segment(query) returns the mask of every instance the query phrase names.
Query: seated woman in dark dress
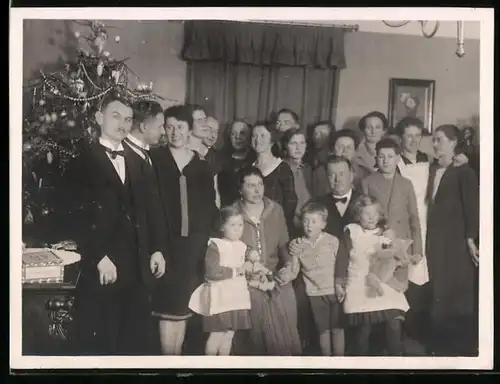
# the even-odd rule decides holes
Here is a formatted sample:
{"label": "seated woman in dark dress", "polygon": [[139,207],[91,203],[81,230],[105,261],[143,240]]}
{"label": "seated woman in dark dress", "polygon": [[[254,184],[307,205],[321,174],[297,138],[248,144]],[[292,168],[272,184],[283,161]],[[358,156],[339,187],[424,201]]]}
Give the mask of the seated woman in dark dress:
{"label": "seated woman in dark dress", "polygon": [[150,152],[155,165],[158,178],[162,205],[159,209],[164,209],[170,225],[171,261],[152,298],[153,314],[159,318],[159,329],[162,352],[167,355],[181,355],[186,328],[186,321],[192,314],[188,307],[190,297],[193,291],[202,281],[204,260],[208,239],[217,216],[213,175],[207,162],[202,160],[192,151],[187,148],[189,134],[193,126],[193,117],[190,109],[184,106],[174,106],[164,111],[167,147],[156,148]]}
{"label": "seated woman in dark dress", "polygon": [[289,232],[293,232],[295,212],[298,201],[297,195],[295,191],[294,178],[292,171],[289,165],[281,159],[273,155],[272,149],[276,141],[275,133],[270,131],[265,123],[256,123],[252,129],[251,144],[257,155],[257,158],[253,165],[260,170],[263,176],[265,189],[264,192],[265,196],[281,205],[284,212]]}

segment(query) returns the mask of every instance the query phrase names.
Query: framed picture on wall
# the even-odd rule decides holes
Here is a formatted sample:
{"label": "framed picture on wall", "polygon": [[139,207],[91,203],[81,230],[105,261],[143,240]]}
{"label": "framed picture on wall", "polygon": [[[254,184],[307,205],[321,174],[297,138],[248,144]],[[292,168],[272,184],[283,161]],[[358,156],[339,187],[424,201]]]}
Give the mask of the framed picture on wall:
{"label": "framed picture on wall", "polygon": [[395,128],[396,124],[403,118],[409,116],[419,118],[424,124],[424,133],[431,134],[433,125],[434,102],[435,90],[435,80],[410,79],[392,78],[389,85],[389,110],[388,115],[390,127]]}

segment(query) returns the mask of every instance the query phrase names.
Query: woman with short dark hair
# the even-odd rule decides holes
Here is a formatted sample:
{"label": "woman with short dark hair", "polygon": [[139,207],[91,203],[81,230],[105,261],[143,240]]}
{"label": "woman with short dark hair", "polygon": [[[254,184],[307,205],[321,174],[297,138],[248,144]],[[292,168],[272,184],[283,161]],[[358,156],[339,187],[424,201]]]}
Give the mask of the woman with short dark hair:
{"label": "woman with short dark hair", "polygon": [[252,327],[249,331],[250,341],[249,345],[251,354],[258,355],[285,356],[300,355],[301,351],[300,341],[297,329],[297,313],[295,293],[291,281],[295,278],[287,248],[289,237],[285,217],[282,207],[272,200],[264,196],[264,178],[260,170],[255,167],[245,167],[240,174],[240,187],[241,199],[233,205],[243,212],[244,222],[244,228],[241,240],[259,253],[261,263],[272,272],[272,276],[266,278],[271,283],[266,285],[269,289],[249,287],[251,299],[251,321]]}
{"label": "woman with short dark hair", "polygon": [[469,165],[452,166],[460,138],[460,130],[455,125],[442,125],[436,129],[433,135],[433,144],[436,159],[430,166],[427,194],[428,209],[426,250],[432,293],[431,310],[432,348],[436,354],[446,356],[477,356],[478,350],[478,268],[479,258],[478,245],[479,223],[479,189],[477,177]]}
{"label": "woman with short dark hair", "polygon": [[358,124],[358,127],[362,134],[363,138],[358,148],[357,153],[356,161],[359,165],[364,166],[374,172],[376,165],[376,144],[386,135],[388,128],[388,121],[385,115],[378,111],[372,111],[361,118]]}
{"label": "woman with short dark hair", "polygon": [[215,192],[212,172],[208,164],[188,148],[188,140],[195,123],[192,109],[185,106],[173,106],[164,111],[167,147],[152,149],[151,155],[157,171],[162,207],[169,219],[171,240],[170,259],[167,271],[161,280],[152,298],[153,313],[159,320],[159,329],[162,352],[167,355],[181,355],[184,341],[187,320],[193,315],[188,307],[190,296],[203,279],[203,265],[208,239],[217,215],[217,209],[215,205]]}

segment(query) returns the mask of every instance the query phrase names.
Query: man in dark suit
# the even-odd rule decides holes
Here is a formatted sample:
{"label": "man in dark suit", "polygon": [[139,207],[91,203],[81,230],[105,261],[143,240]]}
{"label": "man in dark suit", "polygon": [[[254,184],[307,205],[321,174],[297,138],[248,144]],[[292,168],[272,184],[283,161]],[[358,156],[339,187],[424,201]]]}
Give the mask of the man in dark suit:
{"label": "man in dark suit", "polygon": [[[315,199],[316,202],[320,203],[326,207],[328,212],[327,226],[324,231],[338,238],[340,242],[335,267],[335,277],[336,293],[340,302],[345,294],[344,288],[349,260],[349,254],[345,249],[345,244],[343,243],[344,233],[344,227],[354,221],[351,208],[360,194],[353,186],[355,178],[354,170],[351,162],[344,157],[332,155],[327,158],[326,165],[327,176],[331,186],[332,193],[321,196]],[[349,341],[349,333],[346,333],[347,341]],[[347,343],[347,351],[348,353],[349,343]]]}
{"label": "man in dark suit", "polygon": [[163,275],[165,267],[159,238],[152,232],[154,209],[151,205],[151,195],[144,178],[139,158],[128,148],[123,148],[122,141],[129,133],[132,122],[133,112],[128,101],[112,96],[105,99],[96,115],[96,120],[100,127],[100,136],[98,142],[93,144],[70,164],[65,176],[66,182],[66,194],[70,199],[72,231],[81,255],[81,272],[75,295],[75,347],[80,355],[134,355],[149,354],[147,331],[151,315],[149,289],[154,279]]}

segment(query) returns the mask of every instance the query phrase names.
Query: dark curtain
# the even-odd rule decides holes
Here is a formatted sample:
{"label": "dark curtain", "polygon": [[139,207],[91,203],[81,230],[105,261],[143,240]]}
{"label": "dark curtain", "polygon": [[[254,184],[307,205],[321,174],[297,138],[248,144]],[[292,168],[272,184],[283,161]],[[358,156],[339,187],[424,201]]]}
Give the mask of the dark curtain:
{"label": "dark curtain", "polygon": [[267,24],[214,21],[190,21],[185,23],[185,35],[183,58],[188,64],[188,102],[200,104],[223,123],[228,123],[237,118],[243,118],[251,122],[267,119],[274,112],[282,108],[290,108],[299,114],[304,125],[319,120],[332,120],[334,116],[339,70],[345,67],[344,46],[344,30],[336,28],[275,25]]}

